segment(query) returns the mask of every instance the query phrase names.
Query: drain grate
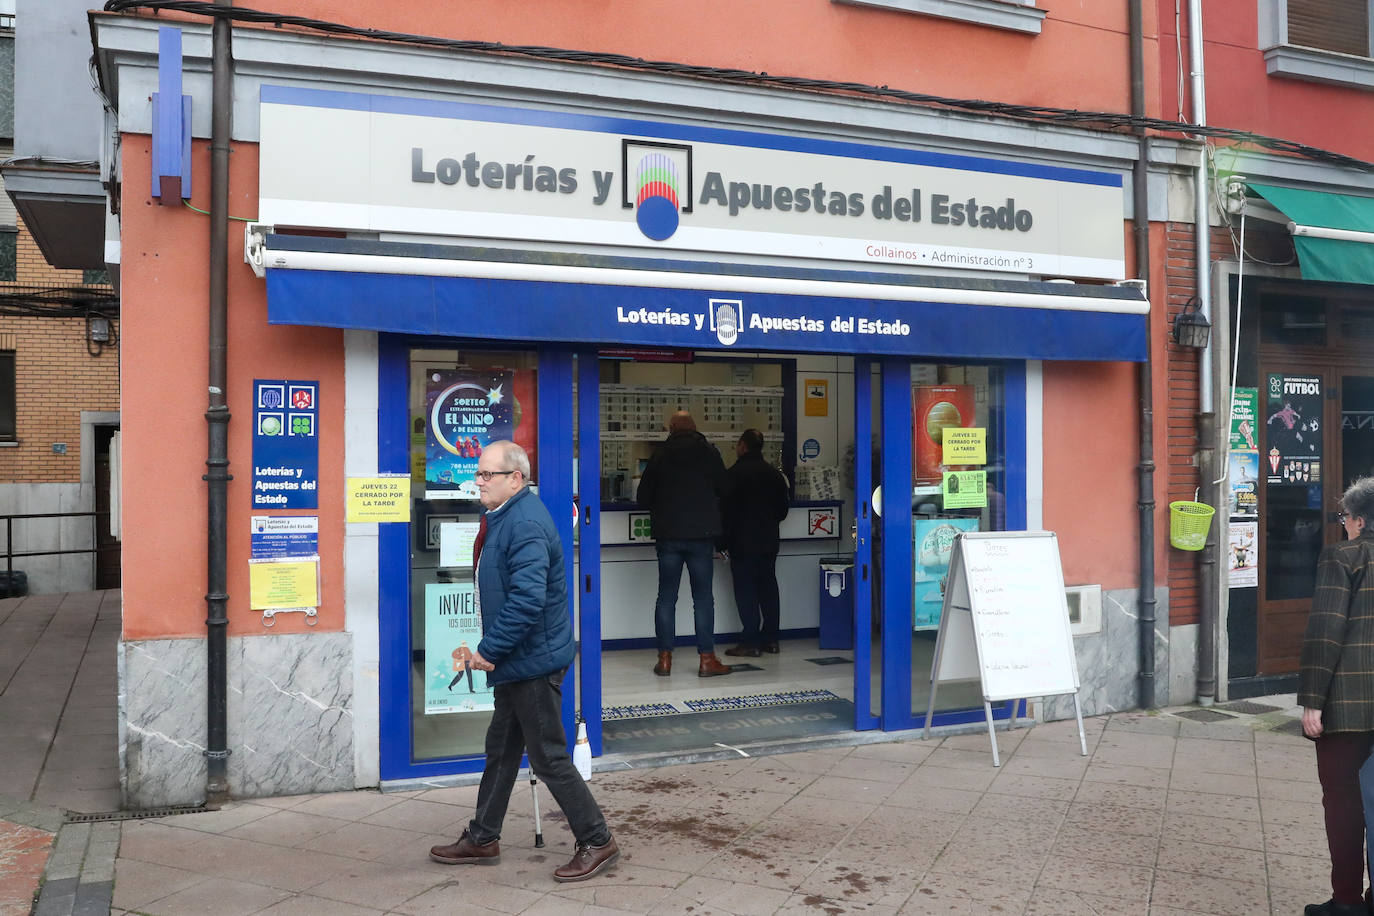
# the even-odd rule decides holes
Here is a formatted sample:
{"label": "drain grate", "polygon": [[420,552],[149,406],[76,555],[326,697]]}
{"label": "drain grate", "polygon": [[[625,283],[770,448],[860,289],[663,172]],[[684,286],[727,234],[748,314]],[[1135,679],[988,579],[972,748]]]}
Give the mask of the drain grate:
{"label": "drain grate", "polygon": [[1176,712],[1175,716],[1205,723],[1211,723],[1234,719],[1235,716],[1212,709],[1195,709]]}
{"label": "drain grate", "polygon": [[1303,736],[1302,724],[1300,719],[1290,719],[1285,722],[1269,730],[1273,732]]}
{"label": "drain grate", "polygon": [[1224,704],[1220,704],[1215,708],[1241,714],[1254,715],[1280,711],[1281,707],[1241,700]]}
{"label": "drain grate", "polygon": [[209,812],[211,809],[204,805],[188,805],[98,813],[87,813],[67,812],[64,823],[89,823],[158,818],[185,814]]}

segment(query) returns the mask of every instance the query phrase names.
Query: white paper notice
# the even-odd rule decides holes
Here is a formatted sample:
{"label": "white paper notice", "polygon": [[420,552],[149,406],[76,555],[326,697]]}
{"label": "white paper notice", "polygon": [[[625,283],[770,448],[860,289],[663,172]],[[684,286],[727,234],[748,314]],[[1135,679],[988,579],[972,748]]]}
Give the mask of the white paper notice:
{"label": "white paper notice", "polygon": [[479,522],[453,522],[440,524],[439,553],[439,566],[468,568],[472,566],[474,544],[479,528]]}

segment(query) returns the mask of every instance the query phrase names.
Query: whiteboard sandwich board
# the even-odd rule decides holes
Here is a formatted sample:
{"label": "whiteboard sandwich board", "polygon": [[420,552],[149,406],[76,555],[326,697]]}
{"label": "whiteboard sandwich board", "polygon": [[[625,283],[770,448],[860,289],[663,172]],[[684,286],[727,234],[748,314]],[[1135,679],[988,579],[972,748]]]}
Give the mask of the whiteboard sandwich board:
{"label": "whiteboard sandwich board", "polygon": [[[1082,751],[1087,753],[1078,694],[1080,687],[1057,539],[1053,532],[964,532],[955,539],[931,672],[931,686],[924,735],[928,737],[939,682],[980,681],[995,767],[1000,765],[991,709],[992,702],[1072,694]],[[1015,727],[1014,707],[1008,727]]]}

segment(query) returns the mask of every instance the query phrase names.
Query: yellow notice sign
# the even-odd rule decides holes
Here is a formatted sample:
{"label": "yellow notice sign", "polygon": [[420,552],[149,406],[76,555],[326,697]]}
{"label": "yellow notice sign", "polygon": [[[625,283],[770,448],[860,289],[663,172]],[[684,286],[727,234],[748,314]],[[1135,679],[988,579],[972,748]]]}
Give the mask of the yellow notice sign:
{"label": "yellow notice sign", "polygon": [[941,490],[944,509],[969,508],[985,508],[988,504],[986,485],[986,471],[972,471],[943,472]]}
{"label": "yellow notice sign", "polygon": [[255,610],[314,607],[319,606],[318,587],[318,557],[305,558],[293,558],[288,560],[266,559],[250,560],[250,609]]}
{"label": "yellow notice sign", "polygon": [[986,429],[981,428],[945,427],[943,431],[943,465],[981,465],[986,463]]}
{"label": "yellow notice sign", "polygon": [[410,522],[410,476],[402,474],[365,478],[348,478],[346,522]]}
{"label": "yellow notice sign", "polygon": [[808,378],[804,383],[805,396],[804,401],[804,415],[812,417],[825,417],[829,415],[828,380]]}

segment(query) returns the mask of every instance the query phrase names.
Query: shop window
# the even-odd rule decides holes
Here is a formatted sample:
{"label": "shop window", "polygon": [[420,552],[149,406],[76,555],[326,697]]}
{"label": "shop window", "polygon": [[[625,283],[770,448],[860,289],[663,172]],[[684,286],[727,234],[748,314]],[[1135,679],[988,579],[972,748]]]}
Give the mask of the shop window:
{"label": "shop window", "polygon": [[0,227],[0,281],[7,282],[14,282],[17,278],[17,228]]}
{"label": "shop window", "polygon": [[1344,340],[1367,340],[1374,339],[1374,309],[1354,306],[1343,306],[1340,310],[1340,337]]}
{"label": "shop window", "polygon": [[0,442],[13,442],[17,440],[16,405],[16,355],[14,350],[0,350]]}
{"label": "shop window", "polygon": [[410,449],[413,494],[410,611],[412,757],[417,761],[479,755],[490,718],[491,698],[484,672],[471,670],[466,663],[482,634],[474,595],[473,544],[481,513],[474,473],[482,449],[492,441],[509,438],[526,448],[532,463],[531,481],[538,482],[536,353],[446,349],[415,349],[411,351],[409,383]]}
{"label": "shop window", "polygon": [[1270,294],[1261,298],[1260,315],[1261,343],[1292,347],[1299,346],[1321,347],[1326,344],[1327,321],[1326,316],[1326,302],[1324,298]]}
{"label": "shop window", "polygon": [[940,18],[950,19],[1019,32],[1039,34],[1046,11],[1037,8],[1034,0],[832,0],[842,4],[895,10]]}
{"label": "shop window", "polygon": [[1374,89],[1374,46],[1371,42],[1370,7],[1367,0],[1260,0],[1260,25],[1259,44],[1265,55],[1267,70],[1270,75]]}

